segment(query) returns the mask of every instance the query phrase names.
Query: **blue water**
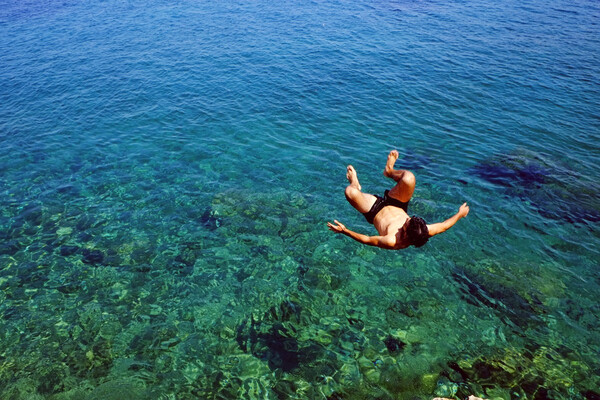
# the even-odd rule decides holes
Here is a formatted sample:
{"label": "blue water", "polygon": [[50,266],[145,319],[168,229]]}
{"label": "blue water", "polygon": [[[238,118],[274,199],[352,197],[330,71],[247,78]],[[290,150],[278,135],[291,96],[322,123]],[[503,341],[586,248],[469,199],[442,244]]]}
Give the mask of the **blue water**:
{"label": "blue water", "polygon": [[[395,399],[447,397],[594,399],[600,396],[599,272],[600,249],[600,5],[591,1],[439,1],[159,2],[107,2],[0,2],[0,374],[0,399],[185,399],[198,398]],[[390,149],[400,150],[399,166],[414,171],[418,184],[409,211],[435,223],[451,216],[465,200],[472,207],[468,217],[424,247],[396,252],[367,247],[328,231],[325,223],[335,218],[361,233],[376,233],[344,199],[346,164],[355,165],[364,191],[380,194],[391,184],[381,174]]]}

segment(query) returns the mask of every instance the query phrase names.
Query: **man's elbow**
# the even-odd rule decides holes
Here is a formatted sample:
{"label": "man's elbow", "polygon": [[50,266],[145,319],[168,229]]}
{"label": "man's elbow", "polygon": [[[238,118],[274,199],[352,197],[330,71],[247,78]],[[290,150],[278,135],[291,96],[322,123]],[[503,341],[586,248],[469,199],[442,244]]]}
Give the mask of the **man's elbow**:
{"label": "man's elbow", "polygon": [[451,226],[442,224],[431,227],[429,230],[429,236],[432,237],[436,235],[440,234],[448,230]]}

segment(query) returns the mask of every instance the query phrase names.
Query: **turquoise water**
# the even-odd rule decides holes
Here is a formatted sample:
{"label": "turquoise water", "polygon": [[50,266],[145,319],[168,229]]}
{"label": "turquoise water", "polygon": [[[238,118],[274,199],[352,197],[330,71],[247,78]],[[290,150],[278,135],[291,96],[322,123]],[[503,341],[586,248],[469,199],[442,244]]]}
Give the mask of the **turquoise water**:
{"label": "turquoise water", "polygon": [[[600,6],[590,1],[483,2],[391,1],[208,2],[0,2],[0,399],[403,399],[445,397],[596,399],[600,396],[599,272],[600,220]],[[435,223],[452,215],[465,200],[472,206],[468,217],[424,247],[396,252],[366,247],[327,231],[326,222],[335,218],[361,233],[376,233],[344,200],[345,165],[355,165],[365,191],[381,194],[391,184],[381,175],[388,151],[395,148],[402,154],[398,165],[415,171],[418,185],[409,211]]]}

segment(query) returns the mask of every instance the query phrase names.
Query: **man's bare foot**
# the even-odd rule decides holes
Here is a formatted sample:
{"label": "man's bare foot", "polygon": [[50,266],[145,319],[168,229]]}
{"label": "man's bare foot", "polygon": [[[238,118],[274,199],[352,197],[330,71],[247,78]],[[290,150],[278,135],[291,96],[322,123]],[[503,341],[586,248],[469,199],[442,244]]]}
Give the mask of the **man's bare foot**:
{"label": "man's bare foot", "polygon": [[384,171],[384,176],[388,177],[392,177],[392,174],[394,170],[394,167],[395,163],[399,156],[399,154],[397,150],[393,150],[391,151],[390,151]]}
{"label": "man's bare foot", "polygon": [[361,190],[362,189],[358,179],[356,171],[352,165],[348,165],[347,168],[347,174],[346,176],[351,186],[355,187],[359,190]]}

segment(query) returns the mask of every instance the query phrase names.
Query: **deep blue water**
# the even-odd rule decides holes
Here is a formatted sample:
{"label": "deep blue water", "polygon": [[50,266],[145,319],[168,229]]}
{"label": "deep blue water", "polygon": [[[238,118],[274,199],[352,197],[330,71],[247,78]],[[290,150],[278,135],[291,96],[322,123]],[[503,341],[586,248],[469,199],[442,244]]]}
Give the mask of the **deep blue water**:
{"label": "deep blue water", "polygon": [[[599,272],[600,249],[600,6],[594,1],[426,1],[172,2],[12,2],[0,0],[0,379],[1,399],[177,399],[200,398],[395,399],[448,397],[596,399],[600,394]],[[465,200],[472,207],[468,217],[424,247],[398,252],[369,248],[327,231],[326,222],[335,218],[361,233],[376,233],[344,199],[346,164],[355,165],[364,191],[381,194],[390,184],[381,174],[390,149],[400,150],[398,166],[413,170],[418,184],[409,211],[435,223],[451,216]]]}

